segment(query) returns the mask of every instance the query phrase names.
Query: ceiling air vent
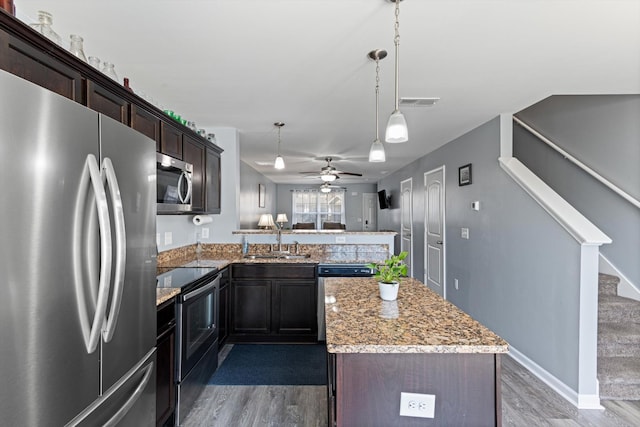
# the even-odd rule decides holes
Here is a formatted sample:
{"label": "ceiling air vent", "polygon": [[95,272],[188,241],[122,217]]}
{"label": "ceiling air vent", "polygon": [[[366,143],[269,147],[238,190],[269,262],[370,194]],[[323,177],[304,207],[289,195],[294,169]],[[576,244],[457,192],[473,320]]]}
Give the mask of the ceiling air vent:
{"label": "ceiling air vent", "polygon": [[400,98],[400,106],[417,107],[426,107],[434,105],[441,98],[434,97],[432,98]]}

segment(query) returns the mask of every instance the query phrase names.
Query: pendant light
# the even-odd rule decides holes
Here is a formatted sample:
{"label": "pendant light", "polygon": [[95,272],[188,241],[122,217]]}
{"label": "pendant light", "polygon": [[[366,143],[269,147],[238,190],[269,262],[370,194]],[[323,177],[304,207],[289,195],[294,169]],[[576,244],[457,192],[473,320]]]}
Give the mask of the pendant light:
{"label": "pendant light", "polygon": [[320,191],[323,193],[327,193],[331,192],[331,187],[330,187],[328,182],[326,182],[320,186]]}
{"label": "pendant light", "polygon": [[400,40],[399,29],[399,4],[401,0],[389,0],[395,3],[395,35],[394,39],[395,49],[395,107],[393,112],[390,116],[387,125],[385,135],[385,141],[389,143],[399,143],[408,141],[408,130],[406,121],[402,113],[399,108],[399,44]]}
{"label": "pendant light", "polygon": [[369,162],[386,162],[386,156],[384,147],[379,138],[379,69],[380,71],[379,61],[387,56],[387,52],[385,50],[377,49],[372,51],[368,54],[371,59],[375,60],[376,64],[376,83],[375,90],[376,108],[375,115],[376,119],[375,122],[376,124],[375,139],[371,146],[369,154]]}
{"label": "pendant light", "polygon": [[275,122],[274,125],[279,128],[278,129],[278,151],[277,156],[275,160],[274,167],[276,169],[284,169],[285,165],[284,160],[280,153],[281,137],[281,129],[284,125],[284,123],[282,122]]}

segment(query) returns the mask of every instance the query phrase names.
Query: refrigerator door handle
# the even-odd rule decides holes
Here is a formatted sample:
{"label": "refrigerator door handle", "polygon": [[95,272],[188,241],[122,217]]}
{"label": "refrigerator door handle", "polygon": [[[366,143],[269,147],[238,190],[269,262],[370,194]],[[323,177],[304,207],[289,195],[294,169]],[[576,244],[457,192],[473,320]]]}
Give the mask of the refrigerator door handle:
{"label": "refrigerator door handle", "polygon": [[118,318],[123,295],[125,268],[126,264],[126,235],[124,213],[121,196],[116,174],[111,160],[107,157],[103,159],[103,168],[110,193],[114,216],[115,238],[116,256],[112,299],[108,314],[105,319],[106,325],[103,331],[103,338],[104,342],[108,342],[113,338]]}
{"label": "refrigerator door handle", "polygon": [[[190,201],[192,190],[192,182],[189,176],[186,171],[183,171],[180,176],[179,180],[178,181],[178,195],[181,202],[182,203],[186,203]],[[183,197],[181,192],[183,179],[187,179],[187,192],[185,196]]]}
{"label": "refrigerator door handle", "polygon": [[128,412],[133,406],[140,397],[150,380],[154,371],[154,363],[152,360],[145,368],[145,373],[142,379],[132,394],[123,405],[102,427],[111,427],[116,426],[119,422]]}
{"label": "refrigerator door handle", "polygon": [[[78,302],[81,327],[84,337],[87,353],[91,354],[95,351],[100,341],[101,333],[104,322],[109,293],[111,277],[112,251],[112,244],[108,204],[97,160],[93,154],[89,154],[86,159],[80,179],[80,190],[77,197],[74,215],[73,230],[74,239],[73,244],[73,263],[76,297]],[[85,216],[85,206],[90,180],[95,197],[100,235],[100,266],[98,291],[93,320],[89,321],[85,296],[84,282],[82,268],[82,255],[83,227]]]}

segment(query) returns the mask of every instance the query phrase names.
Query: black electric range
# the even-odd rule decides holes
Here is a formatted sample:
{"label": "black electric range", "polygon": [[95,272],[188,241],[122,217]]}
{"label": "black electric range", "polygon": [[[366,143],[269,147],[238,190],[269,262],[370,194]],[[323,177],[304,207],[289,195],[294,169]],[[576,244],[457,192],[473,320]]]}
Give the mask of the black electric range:
{"label": "black electric range", "polygon": [[157,275],[157,288],[181,288],[181,293],[185,293],[200,285],[203,279],[208,279],[218,272],[220,266],[226,263],[225,261],[213,260],[196,260],[189,263],[174,268],[161,274]]}

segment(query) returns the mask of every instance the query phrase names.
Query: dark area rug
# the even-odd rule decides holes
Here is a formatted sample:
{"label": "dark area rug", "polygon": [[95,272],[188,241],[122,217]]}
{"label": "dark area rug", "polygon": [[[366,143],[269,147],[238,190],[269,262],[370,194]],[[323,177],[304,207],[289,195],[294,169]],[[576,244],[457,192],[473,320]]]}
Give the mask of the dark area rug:
{"label": "dark area rug", "polygon": [[222,364],[211,378],[208,384],[217,385],[326,385],[327,373],[326,346],[322,344],[296,345],[283,344],[277,345],[266,344],[262,345],[242,344],[235,344]]}

